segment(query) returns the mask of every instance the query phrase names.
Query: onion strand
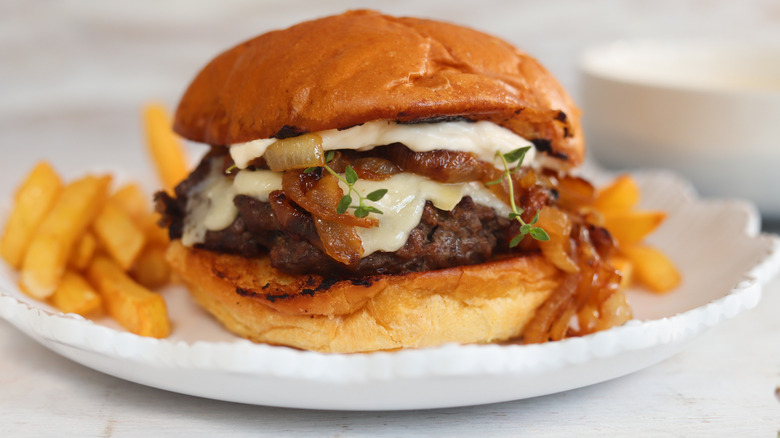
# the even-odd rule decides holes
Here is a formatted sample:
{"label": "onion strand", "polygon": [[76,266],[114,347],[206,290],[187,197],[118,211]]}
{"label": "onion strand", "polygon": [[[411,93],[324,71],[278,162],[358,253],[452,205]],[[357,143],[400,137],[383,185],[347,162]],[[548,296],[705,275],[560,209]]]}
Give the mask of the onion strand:
{"label": "onion strand", "polygon": [[325,162],[325,155],[322,144],[322,138],[317,134],[307,134],[299,136],[283,139],[276,141],[267,148],[263,156],[270,170],[277,172],[293,169],[305,169],[303,168],[322,166]]}

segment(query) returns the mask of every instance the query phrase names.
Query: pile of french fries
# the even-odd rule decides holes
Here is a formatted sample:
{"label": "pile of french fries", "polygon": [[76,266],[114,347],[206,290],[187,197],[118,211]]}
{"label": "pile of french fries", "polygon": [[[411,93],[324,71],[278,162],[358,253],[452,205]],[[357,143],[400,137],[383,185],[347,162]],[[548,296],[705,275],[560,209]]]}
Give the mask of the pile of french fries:
{"label": "pile of french fries", "polygon": [[666,218],[666,213],[661,211],[642,211],[636,209],[641,194],[636,182],[628,175],[621,175],[608,186],[600,190],[597,194],[594,205],[603,217],[605,226],[617,243],[618,251],[610,260],[611,265],[622,272],[621,286],[625,288],[636,282],[657,293],[669,292],[680,284],[681,276],[674,264],[665,254],[656,248],[643,243],[644,238],[657,229]]}
{"label": "pile of french fries", "polygon": [[[49,163],[41,161],[28,175],[15,194],[14,205],[0,242],[0,254],[7,263],[20,272],[19,283],[20,289],[35,299],[45,300],[63,312],[91,316],[106,312],[128,331],[139,335],[161,338],[169,335],[171,327],[164,298],[154,290],[164,286],[171,281],[171,271],[165,259],[165,252],[169,242],[166,231],[157,225],[158,218],[151,208],[151,198],[138,184],[128,183],[111,192],[112,177],[108,175],[89,175],[65,184]],[[169,117],[161,105],[149,105],[144,112],[149,150],[165,187],[169,190],[188,173],[182,146],[171,130]]]}

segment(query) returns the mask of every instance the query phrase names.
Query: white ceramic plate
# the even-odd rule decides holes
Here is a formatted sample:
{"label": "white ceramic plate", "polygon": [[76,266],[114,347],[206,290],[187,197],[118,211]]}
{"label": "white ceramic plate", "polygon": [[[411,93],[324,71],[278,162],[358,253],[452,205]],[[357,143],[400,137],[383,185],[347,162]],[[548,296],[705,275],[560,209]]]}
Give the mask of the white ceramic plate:
{"label": "white ceramic plate", "polygon": [[780,200],[775,189],[780,183],[777,123],[780,118],[780,45],[754,41],[683,39],[646,39],[621,41],[591,48],[583,53],[580,64],[584,130],[587,134],[589,151],[603,164],[616,169],[657,167],[674,170],[692,182],[705,195],[724,197],[746,197],[756,203],[763,213],[780,218]]}
{"label": "white ceramic plate", "polygon": [[630,291],[630,299],[637,319],[621,327],[586,337],[539,345],[449,345],[438,348],[351,355],[323,354],[255,344],[233,337],[192,304],[180,287],[165,291],[174,325],[174,333],[168,340],[147,339],[120,331],[109,321],[89,321],[74,315],[64,315],[25,296],[16,288],[16,275],[4,266],[0,273],[0,315],[48,348],[86,366],[133,382],[177,392],[216,399],[272,406],[344,410],[391,410],[463,406],[519,399],[563,391],[604,381],[648,367],[678,352],[703,331],[758,304],[762,286],[774,275],[780,263],[780,246],[777,237],[759,234],[759,217],[753,205],[738,201],[709,201],[697,199],[687,183],[668,173],[646,173],[637,175],[644,192],[643,207],[661,208],[669,213],[668,221],[652,237],[650,242],[664,249],[680,267],[685,277],[680,289],[662,297],[641,291]]}

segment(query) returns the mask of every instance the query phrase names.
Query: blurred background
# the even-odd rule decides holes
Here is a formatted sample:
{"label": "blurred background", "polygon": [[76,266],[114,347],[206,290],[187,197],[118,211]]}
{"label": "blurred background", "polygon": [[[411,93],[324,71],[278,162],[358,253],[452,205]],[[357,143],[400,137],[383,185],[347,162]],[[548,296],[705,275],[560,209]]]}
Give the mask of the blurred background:
{"label": "blurred background", "polygon": [[[0,4],[0,147],[2,151],[1,187],[10,187],[40,158],[49,157],[66,175],[80,173],[89,168],[131,169],[154,186],[144,152],[139,112],[143,103],[156,99],[173,108],[191,78],[209,59],[230,46],[264,32],[305,20],[357,8],[377,9],[391,14],[429,17],[463,24],[500,36],[532,54],[551,70],[579,101],[582,93],[577,61],[585,48],[617,40],[641,38],[704,38],[735,39],[780,45],[780,0],[643,0],[465,1],[459,0],[437,1],[406,0],[386,1],[312,1],[228,0],[219,1],[163,0],[124,2],[3,0]],[[191,145],[194,156],[206,149]]]}

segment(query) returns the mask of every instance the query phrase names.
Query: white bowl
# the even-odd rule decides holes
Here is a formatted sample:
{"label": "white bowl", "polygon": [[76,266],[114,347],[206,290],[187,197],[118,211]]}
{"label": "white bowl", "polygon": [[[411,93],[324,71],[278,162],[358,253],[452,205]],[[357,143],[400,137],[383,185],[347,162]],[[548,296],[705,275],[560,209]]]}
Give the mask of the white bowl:
{"label": "white bowl", "polygon": [[742,42],[708,41],[662,41],[644,40],[619,42],[587,50],[581,60],[582,87],[585,133],[590,149],[600,163],[612,168],[664,167],[673,169],[689,178],[704,195],[748,198],[754,201],[766,216],[780,217],[780,98],[780,47]]}

